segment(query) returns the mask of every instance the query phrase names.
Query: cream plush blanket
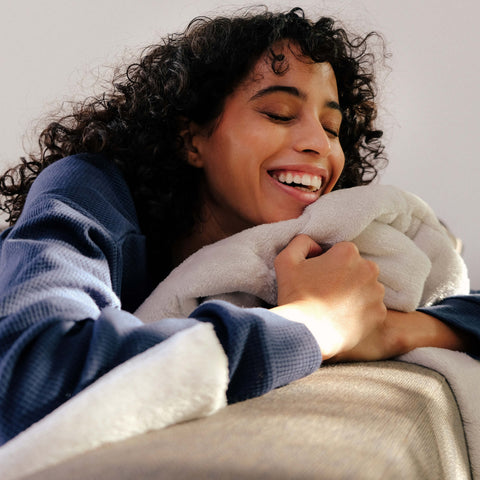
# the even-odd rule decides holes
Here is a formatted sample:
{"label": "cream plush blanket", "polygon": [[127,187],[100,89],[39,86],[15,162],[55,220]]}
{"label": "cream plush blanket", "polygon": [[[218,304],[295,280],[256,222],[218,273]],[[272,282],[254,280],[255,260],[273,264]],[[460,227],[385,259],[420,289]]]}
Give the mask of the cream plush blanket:
{"label": "cream plush blanket", "polygon": [[374,185],[335,191],[323,197],[307,208],[299,218],[287,221],[257,226],[203,248],[185,261],[164,280],[137,311],[142,320],[152,321],[160,317],[186,317],[205,298],[223,298],[244,306],[258,305],[260,299],[271,305],[276,305],[276,287],[274,265],[275,256],[299,233],[307,234],[325,248],[341,241],[353,241],[364,257],[375,261],[380,267],[380,280],[386,288],[385,303],[389,308],[402,311],[411,311],[421,305],[430,305],[442,298],[458,293],[469,293],[469,282],[465,264],[454,248],[451,238],[428,205],[416,196],[390,186]]}
{"label": "cream plush blanket", "polygon": [[228,384],[228,360],[211,324],[193,322],[191,326],[112,370],[87,388],[0,448],[0,480],[13,480],[38,471],[105,444],[120,441],[153,430],[214,413],[226,405],[226,391]]}
{"label": "cream plush blanket", "polygon": [[[305,232],[325,247],[343,240],[354,240],[363,255],[377,262],[380,267],[380,279],[386,286],[386,303],[391,308],[408,311],[420,305],[428,305],[445,296],[468,291],[468,278],[464,263],[455,251],[448,235],[427,205],[416,197],[392,187],[368,186],[335,192],[321,198],[298,219],[255,227],[203,249],[185,261],[153,292],[136,313],[141,320],[148,322],[174,317],[186,317],[204,298],[223,298],[244,306],[254,306],[261,300],[273,305],[276,301],[275,279],[273,261],[278,252],[297,234]],[[213,413],[226,404],[225,394],[228,383],[227,359],[210,325],[194,325],[192,320],[192,326],[113,370],[33,426],[0,448],[0,477],[4,480],[18,478],[109,442],[117,441],[154,429]],[[453,352],[430,352],[437,349],[421,349],[427,352],[411,352],[404,360],[435,368],[448,353],[449,372],[444,367],[442,373],[454,376],[456,361],[461,368],[451,383],[465,418],[470,422],[467,439],[474,468],[480,473],[480,419],[472,407],[474,398],[478,398],[478,364],[469,357]],[[477,397],[471,397],[472,390]]]}

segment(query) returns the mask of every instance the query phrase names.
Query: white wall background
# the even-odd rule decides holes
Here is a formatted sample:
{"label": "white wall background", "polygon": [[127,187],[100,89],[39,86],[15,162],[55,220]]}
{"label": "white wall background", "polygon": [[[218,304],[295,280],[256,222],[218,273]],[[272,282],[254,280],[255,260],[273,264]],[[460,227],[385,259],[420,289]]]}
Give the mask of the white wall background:
{"label": "white wall background", "polygon": [[[301,5],[312,17],[323,13],[336,16],[362,33],[373,29],[384,33],[390,54],[389,71],[384,76],[382,122],[385,130],[390,162],[381,183],[395,184],[424,198],[465,244],[465,258],[471,273],[472,286],[480,289],[480,256],[478,216],[476,210],[480,205],[480,161],[478,157],[480,97],[478,90],[480,67],[480,30],[478,26],[480,3],[476,0],[443,1],[439,0],[307,0],[296,2],[279,0],[258,2],[285,9]],[[248,5],[243,2],[226,3],[218,0],[3,0],[0,17],[0,164],[13,163],[29,144],[25,133],[31,131],[37,121],[62,100],[91,93],[97,75],[107,66],[114,65],[131,52],[135,52],[165,34],[180,30],[196,15],[220,13]]]}

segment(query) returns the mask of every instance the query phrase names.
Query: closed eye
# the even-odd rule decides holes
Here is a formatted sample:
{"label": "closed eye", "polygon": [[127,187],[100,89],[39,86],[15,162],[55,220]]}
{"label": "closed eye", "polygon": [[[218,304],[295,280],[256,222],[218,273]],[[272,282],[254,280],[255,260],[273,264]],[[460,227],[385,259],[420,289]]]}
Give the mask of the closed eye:
{"label": "closed eye", "polygon": [[325,131],[326,132],[336,138],[340,137],[339,136],[339,132],[333,129],[325,127],[323,127]]}
{"label": "closed eye", "polygon": [[280,122],[287,122],[291,121],[295,118],[294,116],[290,116],[280,115],[268,112],[264,112],[265,115],[269,118],[275,121]]}

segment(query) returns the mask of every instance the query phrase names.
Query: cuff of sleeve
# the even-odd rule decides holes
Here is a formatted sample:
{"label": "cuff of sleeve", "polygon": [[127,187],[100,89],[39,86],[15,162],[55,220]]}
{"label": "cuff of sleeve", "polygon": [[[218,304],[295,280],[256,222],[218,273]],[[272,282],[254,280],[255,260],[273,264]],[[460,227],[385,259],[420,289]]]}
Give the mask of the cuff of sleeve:
{"label": "cuff of sleeve", "polygon": [[322,357],[318,344],[308,328],[299,323],[288,320],[263,308],[241,308],[222,301],[211,301],[203,304],[190,315],[198,320],[211,322],[229,359],[230,382],[227,394],[230,403],[261,395],[275,388],[289,383],[312,373],[321,366]]}
{"label": "cuff of sleeve", "polygon": [[449,326],[457,329],[468,335],[472,340],[472,350],[467,352],[475,358],[480,358],[480,322],[478,321],[480,309],[480,294],[476,293],[465,296],[460,296],[450,297],[443,300],[438,304],[428,307],[419,308],[418,311],[425,313],[436,318]]}

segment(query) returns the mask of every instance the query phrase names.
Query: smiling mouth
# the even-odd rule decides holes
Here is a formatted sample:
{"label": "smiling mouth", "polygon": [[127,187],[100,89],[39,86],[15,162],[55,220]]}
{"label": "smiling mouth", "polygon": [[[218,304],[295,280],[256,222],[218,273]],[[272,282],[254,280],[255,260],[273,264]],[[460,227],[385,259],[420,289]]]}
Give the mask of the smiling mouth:
{"label": "smiling mouth", "polygon": [[317,192],[321,189],[322,185],[322,177],[315,175],[306,173],[302,173],[286,171],[268,171],[269,175],[280,183],[297,189],[306,192]]}

